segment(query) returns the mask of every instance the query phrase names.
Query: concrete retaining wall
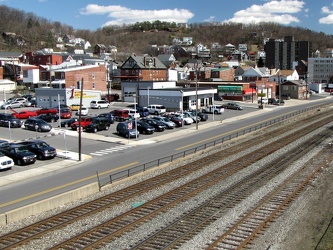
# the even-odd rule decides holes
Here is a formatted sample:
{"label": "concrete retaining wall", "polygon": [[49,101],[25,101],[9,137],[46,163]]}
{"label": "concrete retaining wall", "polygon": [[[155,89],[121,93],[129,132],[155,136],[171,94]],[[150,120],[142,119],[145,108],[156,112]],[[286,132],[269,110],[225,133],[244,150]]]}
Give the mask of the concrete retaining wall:
{"label": "concrete retaining wall", "polygon": [[5,225],[17,221],[27,218],[32,215],[35,215],[55,208],[63,205],[71,201],[86,197],[92,194],[99,192],[99,187],[98,183],[93,183],[78,189],[59,195],[47,199],[42,201],[13,210],[8,212],[4,214],[0,214],[0,225]]}

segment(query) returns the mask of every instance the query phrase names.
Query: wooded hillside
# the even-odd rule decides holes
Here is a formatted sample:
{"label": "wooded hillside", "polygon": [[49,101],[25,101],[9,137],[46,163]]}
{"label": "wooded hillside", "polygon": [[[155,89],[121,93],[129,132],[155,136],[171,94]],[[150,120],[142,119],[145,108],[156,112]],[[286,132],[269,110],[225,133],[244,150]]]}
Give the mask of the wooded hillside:
{"label": "wooded hillside", "polygon": [[191,24],[189,28],[185,29],[177,29],[175,23],[168,23],[157,21],[153,23],[145,22],[119,27],[106,27],[102,29],[92,30],[76,30],[71,26],[58,22],[51,22],[34,14],[11,8],[1,4],[0,9],[0,30],[2,35],[5,32],[16,33],[16,35],[23,38],[27,43],[21,47],[12,42],[0,38],[0,51],[33,51],[44,48],[55,48],[56,38],[66,35],[73,35],[78,38],[82,38],[90,42],[93,48],[96,44],[113,45],[117,47],[118,52],[135,53],[139,54],[148,53],[151,45],[171,45],[173,38],[192,37],[195,45],[201,43],[210,48],[212,43],[218,43],[223,46],[229,43],[236,45],[240,44],[255,44],[262,48],[264,38],[270,38],[281,39],[287,36],[293,36],[296,41],[308,41],[312,42],[311,54],[318,50],[322,52],[327,48],[333,48],[333,36],[299,27],[284,26],[273,23],[265,23],[248,25],[236,24],[199,23]]}

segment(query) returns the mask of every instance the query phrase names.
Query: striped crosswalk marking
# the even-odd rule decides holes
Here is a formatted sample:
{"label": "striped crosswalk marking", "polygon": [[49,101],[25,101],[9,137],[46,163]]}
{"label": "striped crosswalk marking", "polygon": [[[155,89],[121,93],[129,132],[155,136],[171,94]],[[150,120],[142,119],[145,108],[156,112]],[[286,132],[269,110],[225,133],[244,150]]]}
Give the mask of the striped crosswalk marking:
{"label": "striped crosswalk marking", "polygon": [[133,146],[129,145],[120,145],[122,146],[118,146],[105,149],[101,150],[91,153],[89,154],[92,155],[97,156],[101,156],[109,154],[115,152],[121,151],[129,148]]}

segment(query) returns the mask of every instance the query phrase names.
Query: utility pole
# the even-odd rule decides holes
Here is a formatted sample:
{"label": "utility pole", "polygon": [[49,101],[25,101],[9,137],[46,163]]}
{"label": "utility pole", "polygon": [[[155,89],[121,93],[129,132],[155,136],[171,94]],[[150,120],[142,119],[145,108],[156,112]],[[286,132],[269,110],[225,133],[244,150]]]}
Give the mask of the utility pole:
{"label": "utility pole", "polygon": [[79,128],[78,134],[79,132],[78,139],[79,155],[79,161],[83,160],[82,159],[82,157],[81,150],[82,150],[81,137],[82,131],[81,120],[82,114],[81,116],[82,110],[81,111],[82,106],[83,90],[83,84],[84,80],[82,77],[81,82],[81,88],[80,97],[79,118],[79,125],[78,130]]}

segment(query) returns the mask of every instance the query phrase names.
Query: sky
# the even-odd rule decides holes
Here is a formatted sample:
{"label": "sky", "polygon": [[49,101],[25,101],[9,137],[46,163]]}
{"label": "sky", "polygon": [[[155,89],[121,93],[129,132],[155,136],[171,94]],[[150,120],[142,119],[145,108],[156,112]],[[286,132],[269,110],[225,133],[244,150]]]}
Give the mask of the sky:
{"label": "sky", "polygon": [[253,24],[261,22],[273,22],[288,26],[300,27],[328,34],[333,34],[333,0],[218,0],[195,1],[185,0],[85,0],[0,0],[0,5],[5,5],[12,8],[35,14],[36,16],[45,18],[51,22],[58,22],[71,26],[75,29],[87,29],[93,31],[108,25],[120,25],[146,21],[153,21],[157,20],[169,22],[184,23],[193,23],[214,22],[219,23],[230,22],[234,22],[246,24]]}

